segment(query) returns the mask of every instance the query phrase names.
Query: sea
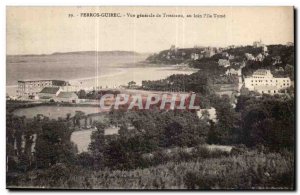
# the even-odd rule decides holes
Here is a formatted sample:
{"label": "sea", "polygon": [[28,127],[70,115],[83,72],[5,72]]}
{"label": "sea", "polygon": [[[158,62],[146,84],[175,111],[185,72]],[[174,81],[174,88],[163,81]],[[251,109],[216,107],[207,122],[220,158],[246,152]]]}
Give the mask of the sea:
{"label": "sea", "polygon": [[126,85],[131,81],[135,81],[139,86],[143,80],[156,80],[163,79],[173,74],[191,74],[197,70],[182,68],[182,66],[173,65],[153,65],[145,63],[145,59],[147,58],[148,54],[139,54],[132,52],[119,53],[117,52],[106,52],[98,54],[94,52],[76,52],[74,53],[61,53],[49,55],[15,55],[7,56],[6,65],[6,93],[11,96],[15,96],[16,94],[17,84],[18,80],[29,80],[50,79],[54,79],[70,81],[72,83],[79,83],[83,89],[100,88],[110,88],[117,87],[121,85]]}

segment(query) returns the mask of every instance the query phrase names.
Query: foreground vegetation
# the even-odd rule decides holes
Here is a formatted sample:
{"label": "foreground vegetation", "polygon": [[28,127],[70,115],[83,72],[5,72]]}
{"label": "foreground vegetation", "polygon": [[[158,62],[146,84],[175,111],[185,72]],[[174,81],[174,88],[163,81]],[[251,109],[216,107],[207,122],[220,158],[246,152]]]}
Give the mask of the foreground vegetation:
{"label": "foreground vegetation", "polygon": [[292,154],[286,151],[279,153],[266,153],[256,150],[243,152],[236,150],[232,151],[231,154],[218,156],[209,154],[203,150],[199,153],[190,159],[187,153],[178,154],[173,158],[178,158],[178,162],[171,161],[167,162],[162,162],[162,164],[143,169],[139,168],[127,171],[123,170],[113,170],[106,169],[99,171],[91,170],[76,166],[67,166],[64,164],[58,164],[45,171],[35,170],[19,176],[16,183],[12,183],[12,185],[20,186],[45,188],[65,188],[96,189],[293,189],[294,172],[293,167],[294,160]]}
{"label": "foreground vegetation", "polygon": [[[11,115],[7,115],[7,158],[8,162],[7,187],[69,188],[128,189],[294,189],[294,98],[287,96],[264,96],[259,98],[251,96],[240,96],[235,110],[230,104],[228,98],[217,98],[211,102],[216,107],[218,123],[214,123],[208,117],[198,118],[195,113],[184,111],[165,111],[155,110],[140,112],[123,112],[112,110],[104,121],[93,123],[97,129],[92,135],[88,152],[77,154],[76,148],[70,140],[70,136],[77,124],[78,118],[74,120],[68,117],[58,120],[50,120],[46,117],[38,116],[31,120]],[[217,150],[211,150],[206,147],[206,143],[210,144],[233,145],[232,151]],[[110,125],[114,125],[120,128],[118,135],[104,135],[104,129]],[[31,148],[35,141],[35,150],[32,154]],[[34,134],[38,135],[36,141],[32,138]]]}

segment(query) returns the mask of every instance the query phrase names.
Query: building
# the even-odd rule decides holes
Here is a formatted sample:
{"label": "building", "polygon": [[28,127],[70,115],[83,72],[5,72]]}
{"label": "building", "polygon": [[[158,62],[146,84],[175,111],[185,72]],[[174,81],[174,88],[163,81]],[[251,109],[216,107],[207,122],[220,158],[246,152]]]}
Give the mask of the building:
{"label": "building", "polygon": [[43,88],[48,87],[58,87],[67,86],[69,85],[68,82],[61,80],[21,80],[23,81],[18,81],[17,95],[20,96],[24,97],[35,96],[39,94]]}
{"label": "building", "polygon": [[230,64],[229,60],[225,59],[219,59],[218,63],[220,65],[218,66],[229,67],[230,65]]}
{"label": "building", "polygon": [[233,68],[230,68],[226,70],[225,74],[231,76],[229,75],[234,75],[241,76],[242,75],[241,72],[241,68],[237,69],[237,70]]}
{"label": "building", "polygon": [[282,63],[281,58],[280,56],[274,56],[276,57],[272,57],[272,65],[274,65]]}
{"label": "building", "polygon": [[262,47],[262,51],[263,53],[267,53],[268,51],[268,49],[266,45],[263,45]]}
{"label": "building", "polygon": [[213,49],[215,48],[208,47],[210,48],[205,48],[204,52],[204,56],[205,58],[209,58],[216,54],[215,50]]}
{"label": "building", "polygon": [[195,53],[192,53],[191,55],[191,59],[194,60],[198,60],[199,58],[199,54]]}
{"label": "building", "polygon": [[228,59],[231,60],[235,59],[235,56],[234,55],[230,55],[229,54]]}
{"label": "building", "polygon": [[274,78],[270,70],[263,69],[259,69],[254,72],[252,76],[244,78],[245,86],[247,88],[251,91],[256,91],[260,93],[274,94],[279,93],[280,90],[283,89],[287,88],[291,86],[291,82],[290,78]]}
{"label": "building", "polygon": [[252,54],[248,53],[245,53],[245,56],[247,60],[255,60],[255,58]]}
{"label": "building", "polygon": [[207,118],[208,119],[214,121],[212,122],[217,122],[216,109],[212,107],[209,109],[201,109],[198,111],[197,112],[197,116],[201,119]]}
{"label": "building", "polygon": [[289,46],[294,46],[294,43],[292,42],[287,42],[286,45]]}
{"label": "building", "polygon": [[54,100],[57,102],[62,102],[73,103],[77,103],[79,98],[78,97],[74,92],[65,92],[61,91],[56,97]]}
{"label": "building", "polygon": [[228,52],[222,52],[222,57],[228,57],[229,56]]}
{"label": "building", "polygon": [[60,92],[61,92],[61,88],[59,87],[46,87],[42,89],[38,95],[39,99],[42,100],[50,100],[52,99],[53,101]]}
{"label": "building", "polygon": [[263,56],[260,52],[255,58],[255,61],[260,61],[260,62],[264,60],[264,54]]}
{"label": "building", "polygon": [[264,46],[263,42],[260,40],[261,41],[257,41],[253,42],[253,47],[257,48],[262,47]]}
{"label": "building", "polygon": [[271,94],[271,95],[279,93],[279,90],[275,88],[273,87],[275,86],[264,86],[266,85],[262,86],[258,85],[259,86],[254,86],[254,91],[255,91],[261,94]]}

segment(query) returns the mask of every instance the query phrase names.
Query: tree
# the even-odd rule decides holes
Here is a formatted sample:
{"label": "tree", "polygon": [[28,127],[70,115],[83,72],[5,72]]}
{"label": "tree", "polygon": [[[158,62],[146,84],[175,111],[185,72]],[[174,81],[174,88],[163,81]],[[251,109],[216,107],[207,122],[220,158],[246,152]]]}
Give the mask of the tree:
{"label": "tree", "polygon": [[76,111],[75,114],[74,118],[75,122],[75,123],[74,127],[76,124],[80,129],[81,126],[80,121],[85,115],[85,113],[81,111]]}
{"label": "tree", "polygon": [[128,88],[131,88],[135,86],[136,84],[136,82],[134,81],[130,81],[128,84]]}
{"label": "tree", "polygon": [[105,150],[105,136],[104,134],[106,125],[102,123],[98,122],[96,122],[95,125],[97,129],[97,131],[94,131],[91,136],[91,142],[89,146],[89,150],[90,150],[94,159],[94,168],[99,169],[103,168],[105,164],[104,154]]}
{"label": "tree", "polygon": [[217,133],[220,137],[219,138],[219,144],[232,144],[233,140],[233,133],[235,128],[237,127],[236,124],[238,120],[238,115],[234,110],[230,102],[229,96],[225,96],[219,99],[221,100],[216,104],[216,113],[218,122],[216,126]]}
{"label": "tree", "polygon": [[81,89],[78,93],[78,98],[81,99],[86,99],[87,98],[87,94],[86,94],[85,90]]}
{"label": "tree", "polygon": [[293,151],[294,145],[294,136],[295,132],[294,119],[295,112],[294,103],[294,98],[285,99],[284,97],[280,96],[277,97],[273,96],[264,96],[260,99],[252,99],[245,102],[242,108],[242,120],[243,122],[241,128],[242,129],[240,138],[244,144],[248,146],[252,146],[263,145],[273,150],[279,150],[285,148]]}
{"label": "tree", "polygon": [[58,121],[52,120],[54,121],[49,121],[42,124],[42,131],[37,136],[36,144],[35,149],[35,154],[37,165],[37,167],[42,168],[46,168],[51,166],[57,163],[67,163],[72,164],[74,161],[76,150],[75,146],[71,143],[70,138],[72,132],[66,122]]}
{"label": "tree", "polygon": [[210,126],[209,131],[207,137],[207,143],[210,144],[215,144],[220,143],[220,138],[216,130],[215,123],[212,121],[210,121]]}
{"label": "tree", "polygon": [[294,80],[294,66],[287,64],[285,67],[285,72],[287,75],[288,76],[289,76],[291,80]]}
{"label": "tree", "polygon": [[71,113],[67,113],[66,116],[66,120],[69,120],[71,116]]}
{"label": "tree", "polygon": [[182,125],[177,122],[172,122],[167,126],[165,131],[166,143],[166,147],[175,146],[181,146],[183,145],[181,137],[183,132],[183,128]]}

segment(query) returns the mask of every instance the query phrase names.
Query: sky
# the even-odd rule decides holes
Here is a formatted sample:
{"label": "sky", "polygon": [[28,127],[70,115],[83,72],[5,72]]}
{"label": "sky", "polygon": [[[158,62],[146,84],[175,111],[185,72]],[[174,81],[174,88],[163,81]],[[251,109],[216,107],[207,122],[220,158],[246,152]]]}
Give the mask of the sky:
{"label": "sky", "polygon": [[[115,50],[134,51],[144,53],[150,53],[159,51],[170,48],[171,44],[181,48],[199,46],[211,46],[222,47],[230,45],[251,45],[254,41],[261,40],[266,44],[285,44],[288,42],[294,42],[294,22],[293,7],[7,7],[6,18],[6,50],[8,55],[25,54],[50,54],[56,52],[89,51],[108,51]],[[163,13],[170,14],[181,14],[185,16],[184,18],[172,17],[149,17],[145,18],[127,17],[127,13],[136,14],[150,14],[163,16]],[[80,13],[119,13],[122,17],[80,17]],[[198,18],[194,17],[188,18],[186,14],[197,15],[212,14],[225,15],[225,18]],[[68,17],[71,13],[75,17]]]}

